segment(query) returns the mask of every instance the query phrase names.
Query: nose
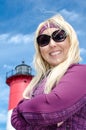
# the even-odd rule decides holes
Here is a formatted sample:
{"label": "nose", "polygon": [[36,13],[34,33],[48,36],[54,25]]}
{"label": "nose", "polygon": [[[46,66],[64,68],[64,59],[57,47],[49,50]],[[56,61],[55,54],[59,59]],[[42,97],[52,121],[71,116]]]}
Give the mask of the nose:
{"label": "nose", "polygon": [[49,46],[54,47],[56,47],[56,43],[51,37],[50,41]]}

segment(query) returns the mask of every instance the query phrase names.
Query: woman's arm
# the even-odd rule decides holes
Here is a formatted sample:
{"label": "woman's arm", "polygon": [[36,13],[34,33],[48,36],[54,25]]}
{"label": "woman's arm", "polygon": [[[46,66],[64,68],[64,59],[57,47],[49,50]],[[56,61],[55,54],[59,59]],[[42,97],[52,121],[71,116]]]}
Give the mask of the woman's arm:
{"label": "woman's arm", "polygon": [[79,110],[80,110],[80,108],[84,106],[86,102],[86,79],[85,81],[86,73],[85,74],[86,69],[84,72],[83,70],[79,68],[79,71],[72,70],[65,74],[65,75],[61,80],[59,84],[50,92],[52,93],[46,94],[42,94],[30,100],[25,100],[23,103],[19,104],[18,109],[20,113],[22,113],[23,116],[27,121],[29,123],[32,125],[48,125],[58,123],[64,121]]}
{"label": "woman's arm", "polygon": [[[65,103],[61,101],[61,104],[59,100],[59,103],[57,99],[57,103],[52,103],[52,101],[49,102],[49,98],[48,96],[48,101],[47,103],[47,98],[45,94],[43,97],[42,95],[42,99],[41,101],[41,96],[37,96],[39,97],[33,99],[33,102],[31,99],[31,102],[27,100],[25,100],[27,101],[23,103],[18,106],[18,108],[20,112],[27,121],[29,123],[32,125],[41,125],[45,126],[53,124],[57,124],[58,123],[66,120],[67,119],[79,110],[85,105],[86,101],[86,96],[83,97],[79,100],[73,104],[70,105],[72,106],[66,105],[64,105],[68,103],[65,102]],[[55,99],[53,94],[52,97],[53,95],[52,99]],[[26,109],[23,109],[23,107],[26,107]]]}
{"label": "woman's arm", "polygon": [[11,119],[11,123],[13,127],[17,130],[26,130],[27,123],[26,122],[24,118],[25,117],[21,117],[23,116],[18,112],[17,108],[15,108],[12,113]]}
{"label": "woman's arm", "polygon": [[[27,130],[27,126],[29,129],[29,123],[27,123],[22,115],[23,114],[19,114],[21,113],[19,112],[17,107],[13,109],[11,117],[11,123],[13,127],[17,130]],[[18,105],[21,104],[24,100],[24,99],[20,101]]]}

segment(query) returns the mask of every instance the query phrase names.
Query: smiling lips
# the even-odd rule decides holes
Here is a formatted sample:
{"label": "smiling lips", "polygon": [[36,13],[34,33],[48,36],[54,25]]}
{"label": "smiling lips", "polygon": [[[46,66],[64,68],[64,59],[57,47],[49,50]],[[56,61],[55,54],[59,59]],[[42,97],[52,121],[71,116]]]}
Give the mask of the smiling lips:
{"label": "smiling lips", "polygon": [[61,54],[61,51],[54,51],[48,54],[51,56],[55,56]]}

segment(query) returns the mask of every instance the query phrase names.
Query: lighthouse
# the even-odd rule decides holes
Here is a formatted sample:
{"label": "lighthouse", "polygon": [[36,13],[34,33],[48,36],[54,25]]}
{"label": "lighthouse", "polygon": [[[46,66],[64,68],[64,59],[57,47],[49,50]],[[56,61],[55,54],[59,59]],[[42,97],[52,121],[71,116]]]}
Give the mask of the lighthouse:
{"label": "lighthouse", "polygon": [[13,108],[15,108],[18,103],[23,97],[22,95],[24,90],[28,84],[29,84],[33,77],[31,74],[31,68],[28,64],[27,66],[23,60],[21,64],[16,66],[14,70],[11,71],[6,73],[6,82],[7,84],[10,88],[9,100],[8,111],[7,127],[7,130],[16,130],[12,127],[11,122],[12,121],[10,121]]}

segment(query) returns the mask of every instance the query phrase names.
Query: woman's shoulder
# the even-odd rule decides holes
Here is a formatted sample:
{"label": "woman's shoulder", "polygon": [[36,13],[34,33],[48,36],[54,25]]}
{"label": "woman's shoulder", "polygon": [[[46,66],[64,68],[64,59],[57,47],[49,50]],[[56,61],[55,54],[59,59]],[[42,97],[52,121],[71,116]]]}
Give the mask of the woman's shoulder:
{"label": "woman's shoulder", "polygon": [[71,65],[63,77],[62,81],[66,81],[70,84],[68,85],[71,86],[73,85],[77,87],[74,87],[81,90],[83,90],[81,89],[86,90],[86,65],[84,64],[74,64],[72,65]]}
{"label": "woman's shoulder", "polygon": [[86,77],[86,64],[75,64],[71,65],[68,69],[67,73],[69,76],[69,74],[74,76],[75,77],[80,77],[82,80],[84,76],[85,79]]}
{"label": "woman's shoulder", "polygon": [[69,70],[82,71],[86,71],[86,64],[72,64],[71,66],[70,64]]}

